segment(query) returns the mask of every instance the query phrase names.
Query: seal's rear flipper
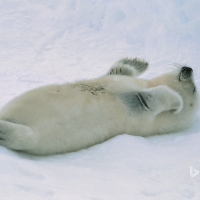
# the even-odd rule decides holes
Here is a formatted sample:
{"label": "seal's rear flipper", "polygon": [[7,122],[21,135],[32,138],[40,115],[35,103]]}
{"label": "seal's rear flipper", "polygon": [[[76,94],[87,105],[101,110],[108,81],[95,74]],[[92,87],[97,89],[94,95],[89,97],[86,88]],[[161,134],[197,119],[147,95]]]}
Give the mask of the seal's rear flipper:
{"label": "seal's rear flipper", "polygon": [[34,144],[34,133],[31,128],[30,128],[26,126],[6,121],[0,120],[0,145],[1,145],[14,150],[22,150],[20,151],[28,150],[32,148]]}

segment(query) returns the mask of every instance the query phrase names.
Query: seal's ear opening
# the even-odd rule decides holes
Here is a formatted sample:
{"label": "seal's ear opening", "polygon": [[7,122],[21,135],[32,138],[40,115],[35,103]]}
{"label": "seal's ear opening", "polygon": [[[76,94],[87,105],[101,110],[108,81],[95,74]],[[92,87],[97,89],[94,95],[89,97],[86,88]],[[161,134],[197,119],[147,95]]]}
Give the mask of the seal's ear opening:
{"label": "seal's ear opening", "polygon": [[179,81],[185,81],[189,79],[192,75],[193,73],[193,69],[189,67],[185,66],[184,65],[181,69],[180,73],[179,74]]}

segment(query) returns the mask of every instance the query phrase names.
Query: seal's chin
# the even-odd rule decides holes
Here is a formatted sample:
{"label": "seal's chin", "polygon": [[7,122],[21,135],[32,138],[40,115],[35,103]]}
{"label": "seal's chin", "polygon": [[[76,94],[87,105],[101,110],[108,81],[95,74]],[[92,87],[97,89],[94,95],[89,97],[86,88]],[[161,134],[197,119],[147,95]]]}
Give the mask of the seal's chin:
{"label": "seal's chin", "polygon": [[189,67],[185,66],[184,65],[181,69],[180,73],[179,74],[179,81],[185,80],[189,79],[192,75],[193,73],[193,69]]}

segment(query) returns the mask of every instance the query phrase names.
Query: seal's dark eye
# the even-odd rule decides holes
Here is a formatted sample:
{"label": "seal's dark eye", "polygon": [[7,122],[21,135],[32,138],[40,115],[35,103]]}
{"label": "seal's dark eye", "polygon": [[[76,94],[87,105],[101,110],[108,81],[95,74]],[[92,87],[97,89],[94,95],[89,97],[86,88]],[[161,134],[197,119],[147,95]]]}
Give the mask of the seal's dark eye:
{"label": "seal's dark eye", "polygon": [[196,87],[194,85],[193,92],[194,94],[196,90]]}

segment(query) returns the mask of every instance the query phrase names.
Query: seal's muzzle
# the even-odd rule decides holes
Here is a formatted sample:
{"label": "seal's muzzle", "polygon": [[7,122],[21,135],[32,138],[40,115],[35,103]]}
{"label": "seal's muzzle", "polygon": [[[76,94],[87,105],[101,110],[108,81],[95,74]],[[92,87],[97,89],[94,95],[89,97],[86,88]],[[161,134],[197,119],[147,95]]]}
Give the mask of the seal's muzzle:
{"label": "seal's muzzle", "polygon": [[181,68],[180,77],[179,75],[179,80],[187,79],[191,77],[193,72],[193,69],[189,67],[185,66]]}

